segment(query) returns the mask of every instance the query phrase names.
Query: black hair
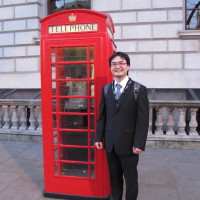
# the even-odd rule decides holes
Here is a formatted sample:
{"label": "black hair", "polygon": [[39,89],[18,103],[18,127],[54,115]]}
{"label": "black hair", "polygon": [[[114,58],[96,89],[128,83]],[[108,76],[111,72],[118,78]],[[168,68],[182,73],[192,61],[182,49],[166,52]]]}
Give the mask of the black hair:
{"label": "black hair", "polygon": [[111,68],[111,63],[114,58],[118,56],[126,60],[127,65],[130,66],[130,60],[129,56],[125,53],[121,52],[115,52],[114,54],[110,56],[109,61],[109,65]]}

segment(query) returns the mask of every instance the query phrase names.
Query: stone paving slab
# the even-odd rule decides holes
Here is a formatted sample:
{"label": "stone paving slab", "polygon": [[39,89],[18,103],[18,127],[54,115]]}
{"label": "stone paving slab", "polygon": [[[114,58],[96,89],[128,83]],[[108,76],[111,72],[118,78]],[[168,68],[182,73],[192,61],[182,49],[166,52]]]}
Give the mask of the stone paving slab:
{"label": "stone paving slab", "polygon": [[[139,193],[138,200],[200,200],[200,150],[167,149],[151,149],[149,148],[141,154],[138,167],[139,177]],[[43,197],[43,172],[42,149],[42,144],[34,142],[21,142],[0,140],[0,200],[57,200]],[[122,200],[125,200],[124,196]]]}

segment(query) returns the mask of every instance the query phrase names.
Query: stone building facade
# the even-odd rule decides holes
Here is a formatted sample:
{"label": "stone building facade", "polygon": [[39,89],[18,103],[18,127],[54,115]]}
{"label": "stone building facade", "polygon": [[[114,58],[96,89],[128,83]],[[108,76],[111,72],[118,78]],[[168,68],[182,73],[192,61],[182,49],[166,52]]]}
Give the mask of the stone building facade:
{"label": "stone building facade", "polygon": [[[199,88],[200,72],[200,29],[194,30],[185,30],[185,0],[103,0],[91,0],[91,9],[110,14],[113,20],[115,27],[115,42],[119,51],[123,51],[128,53],[131,59],[131,67],[130,76],[134,79],[143,83],[149,88]],[[48,4],[47,0],[0,0],[0,88],[40,88],[40,45],[39,41],[40,33],[40,25],[39,20],[46,16]]]}

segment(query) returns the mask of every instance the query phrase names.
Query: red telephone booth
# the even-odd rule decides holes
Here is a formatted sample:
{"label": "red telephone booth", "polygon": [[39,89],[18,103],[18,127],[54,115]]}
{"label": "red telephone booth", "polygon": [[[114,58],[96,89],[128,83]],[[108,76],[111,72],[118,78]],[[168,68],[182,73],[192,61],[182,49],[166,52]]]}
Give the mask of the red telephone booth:
{"label": "red telephone booth", "polygon": [[44,195],[50,197],[57,197],[75,199],[108,199],[110,193],[108,173],[104,150],[96,150],[94,146],[94,141],[98,108],[100,99],[101,86],[112,80],[108,63],[108,59],[115,49],[113,38],[114,28],[111,16],[94,11],[82,9],[63,11],[50,15],[41,20],[41,68],[42,90],[43,137],[44,167]]}

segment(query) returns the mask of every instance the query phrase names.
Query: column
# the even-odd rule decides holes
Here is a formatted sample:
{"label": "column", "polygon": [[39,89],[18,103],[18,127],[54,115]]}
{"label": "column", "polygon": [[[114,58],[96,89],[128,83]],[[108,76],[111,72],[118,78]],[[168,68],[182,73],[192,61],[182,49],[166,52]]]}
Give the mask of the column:
{"label": "column", "polygon": [[196,118],[197,114],[198,108],[192,108],[190,109],[191,113],[191,118],[189,124],[190,130],[189,131],[189,135],[196,136],[198,136],[198,133],[196,129],[198,125]]}
{"label": "column", "polygon": [[0,105],[0,128],[1,128],[3,124],[2,125],[3,119],[2,107]]}
{"label": "column", "polygon": [[182,135],[182,136],[186,135],[185,128],[186,127],[185,116],[186,108],[179,108],[179,113],[180,111],[179,117],[178,128],[179,126],[178,135]]}
{"label": "column", "polygon": [[151,107],[149,107],[149,122],[148,135],[152,135],[152,116],[153,108]]}
{"label": "column", "polygon": [[21,114],[20,120],[21,124],[21,127],[20,125],[19,129],[24,130],[28,129],[27,128],[27,120],[26,111],[26,107],[24,106],[20,106]]}
{"label": "column", "polygon": [[167,108],[168,114],[168,118],[167,123],[168,129],[166,133],[166,135],[175,135],[175,133],[173,129],[175,123],[174,122],[173,118],[172,113],[174,109],[175,108],[169,107]]}
{"label": "column", "polygon": [[10,119],[9,110],[9,106],[5,105],[4,107],[3,105],[4,113],[4,117],[3,118],[4,122],[4,126],[1,128],[5,129],[9,129],[10,127]]}
{"label": "column", "polygon": [[162,108],[156,108],[156,116],[155,127],[156,125],[155,135],[163,135],[163,131],[162,128],[163,124],[162,119]]}
{"label": "column", "polygon": [[12,123],[11,129],[18,129],[18,124],[19,120],[17,114],[17,106],[11,106],[12,110],[13,110],[13,114],[11,119]]}
{"label": "column", "polygon": [[29,117],[30,127],[29,125],[28,130],[35,130],[36,129],[35,125],[36,119],[35,121],[34,110],[34,106],[28,106],[28,107],[30,110],[30,119]]}
{"label": "column", "polygon": [[38,125],[37,130],[42,130],[42,119],[41,110],[41,106],[37,106],[38,112],[38,118],[37,122],[38,120]]}

